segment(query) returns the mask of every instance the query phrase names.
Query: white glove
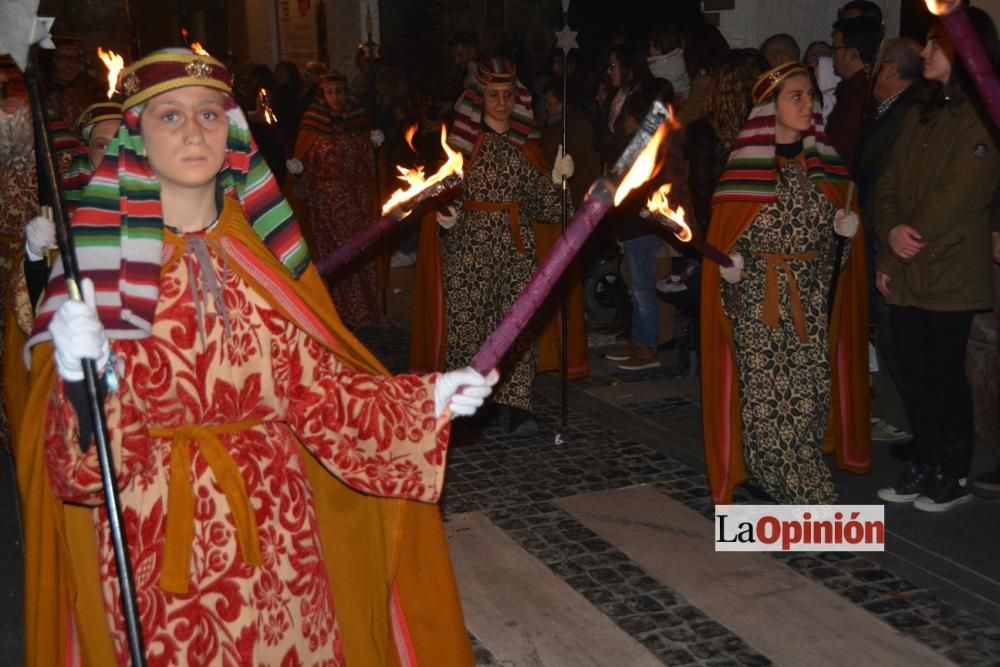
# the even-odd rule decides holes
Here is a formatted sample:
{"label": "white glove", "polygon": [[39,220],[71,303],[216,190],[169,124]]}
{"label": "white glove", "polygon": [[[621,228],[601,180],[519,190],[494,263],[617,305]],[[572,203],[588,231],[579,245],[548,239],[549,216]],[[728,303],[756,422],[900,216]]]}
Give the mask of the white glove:
{"label": "white glove", "polygon": [[299,160],[295,158],[289,158],[285,164],[287,169],[290,173],[294,175],[298,175],[302,173],[304,169],[303,163]]}
{"label": "white glove", "polygon": [[28,259],[35,261],[42,259],[49,249],[56,247],[56,234],[54,222],[44,216],[36,216],[27,223],[25,230],[26,242],[25,246]]}
{"label": "white glove", "polygon": [[370,140],[374,147],[378,148],[384,143],[385,139],[385,134],[380,130],[376,129],[371,131],[370,136]]}
{"label": "white glove", "polygon": [[575,166],[572,156],[564,153],[563,147],[560,143],[551,174],[553,182],[556,186],[561,186],[564,178],[567,180],[573,176]]}
{"label": "white glove", "polygon": [[438,377],[435,386],[435,416],[440,418],[446,407],[450,409],[453,416],[470,416],[474,414],[492,392],[492,387],[498,382],[499,374],[495,368],[488,376],[484,376],[471,367],[467,367],[463,369],[444,373]]}
{"label": "white glove", "polygon": [[91,279],[84,279],[80,286],[84,301],[67,300],[56,312],[49,326],[55,348],[55,360],[59,375],[66,381],[75,382],[84,380],[83,359],[96,359],[99,371],[105,367],[110,357],[109,343],[95,307],[95,290]]}
{"label": "white glove", "polygon": [[436,215],[437,223],[443,228],[447,230],[454,226],[458,218],[458,214],[454,207],[448,205],[447,213],[445,213],[438,211]]}
{"label": "white glove", "polygon": [[741,254],[736,253],[729,255],[734,264],[730,267],[720,266],[720,276],[730,284],[735,284],[741,280],[742,276],[742,271],[744,267],[744,260]]}
{"label": "white glove", "polygon": [[835,215],[834,222],[834,230],[837,235],[850,239],[854,237],[857,232],[859,221],[858,217],[856,213],[847,211],[842,209],[838,209]]}

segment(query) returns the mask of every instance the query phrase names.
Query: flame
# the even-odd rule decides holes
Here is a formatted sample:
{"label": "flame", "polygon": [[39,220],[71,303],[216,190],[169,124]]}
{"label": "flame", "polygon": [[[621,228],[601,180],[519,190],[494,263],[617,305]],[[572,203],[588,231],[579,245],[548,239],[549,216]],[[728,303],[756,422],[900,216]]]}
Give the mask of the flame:
{"label": "flame", "polygon": [[416,133],[419,125],[415,122],[412,126],[407,127],[404,133],[404,137],[407,144],[414,153],[417,152],[414,146],[413,142],[413,138]]}
{"label": "flame", "polygon": [[192,42],[189,47],[193,52],[199,55],[206,56],[210,56],[210,53],[202,47],[202,45],[198,42]]}
{"label": "flame", "polygon": [[669,219],[678,225],[680,229],[674,232],[678,239],[683,242],[687,242],[691,240],[693,236],[690,227],[686,222],[684,208],[679,206],[675,209],[671,209],[667,196],[673,187],[670,183],[666,183],[657,190],[650,198],[647,204],[647,208],[653,212]]}
{"label": "flame", "polygon": [[123,57],[110,50],[106,52],[99,46],[97,52],[99,57],[106,67],[108,71],[107,77],[108,85],[107,98],[112,98],[115,92],[120,72],[124,67],[124,62]]}
{"label": "flame", "polygon": [[925,0],[928,10],[933,14],[939,16],[950,13],[954,9],[959,6],[958,0]]}
{"label": "flame", "polygon": [[277,118],[272,109],[269,102],[269,96],[265,88],[261,88],[258,93],[258,105],[262,108],[266,123],[270,125],[276,124]]}
{"label": "flame", "polygon": [[180,30],[180,33],[185,44],[188,44],[189,40],[189,32],[186,28],[182,27]]}
{"label": "flame", "polygon": [[659,167],[657,160],[659,148],[667,134],[667,125],[662,123],[622,180],[615,193],[614,203],[617,207],[630,191],[643,184],[657,172]]}
{"label": "flame", "polygon": [[444,165],[434,174],[428,178],[424,179],[423,166],[412,169],[396,166],[400,174],[398,178],[408,184],[409,187],[397,189],[390,197],[382,207],[383,216],[394,208],[409,201],[425,189],[434,185],[454,174],[459,176],[463,176],[463,157],[461,153],[452,149],[447,143],[447,130],[442,124],[441,133],[441,144],[448,158]]}

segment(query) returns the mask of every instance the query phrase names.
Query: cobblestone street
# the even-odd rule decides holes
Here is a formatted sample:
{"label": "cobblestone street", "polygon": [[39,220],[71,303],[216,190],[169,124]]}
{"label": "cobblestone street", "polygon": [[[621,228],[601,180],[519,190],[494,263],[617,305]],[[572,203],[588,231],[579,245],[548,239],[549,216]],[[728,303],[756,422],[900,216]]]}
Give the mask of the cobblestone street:
{"label": "cobblestone street", "polygon": [[[925,515],[907,507],[886,507],[887,546],[886,553],[715,554],[711,545],[711,506],[701,456],[698,380],[671,377],[667,367],[632,373],[620,371],[598,355],[607,341],[592,336],[592,377],[571,384],[568,425],[560,429],[559,386],[555,376],[538,377],[533,408],[542,427],[536,437],[514,441],[507,438],[504,420],[494,413],[475,424],[455,423],[443,508],[470,636],[480,665],[608,665],[929,664],[1000,665],[1000,538],[996,529],[998,504],[977,500],[942,516]],[[13,665],[20,660],[20,560],[9,460],[3,469],[4,531],[2,594],[8,610],[0,630],[0,662]],[[864,477],[835,473],[843,503],[876,503],[874,490],[896,475],[897,463],[876,446],[874,472]],[[363,330],[361,337],[394,372],[406,370],[407,333],[399,328]],[[735,502],[750,502],[750,496],[740,488]],[[673,353],[660,352],[666,363]]]}

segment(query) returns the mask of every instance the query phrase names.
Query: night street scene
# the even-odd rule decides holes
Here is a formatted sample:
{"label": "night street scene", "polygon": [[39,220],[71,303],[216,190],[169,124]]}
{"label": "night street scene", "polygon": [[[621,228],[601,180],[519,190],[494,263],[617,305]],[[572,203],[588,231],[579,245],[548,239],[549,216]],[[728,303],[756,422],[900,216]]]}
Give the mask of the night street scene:
{"label": "night street scene", "polygon": [[1000,665],[1000,0],[164,0],[0,0],[0,599],[0,664],[32,667],[130,665],[451,667],[832,666]]}

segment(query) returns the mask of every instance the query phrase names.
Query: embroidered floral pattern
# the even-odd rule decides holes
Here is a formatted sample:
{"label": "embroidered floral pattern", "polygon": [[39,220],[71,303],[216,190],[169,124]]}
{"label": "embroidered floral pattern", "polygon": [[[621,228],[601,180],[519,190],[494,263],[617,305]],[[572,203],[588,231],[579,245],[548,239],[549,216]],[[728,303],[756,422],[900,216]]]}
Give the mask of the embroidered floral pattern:
{"label": "embroidered floral pattern", "polygon": [[[333,473],[363,492],[434,502],[441,491],[445,442],[435,439],[432,380],[408,375],[386,378],[363,375],[344,366],[322,346],[286,320],[232,271],[224,272],[222,258],[210,250],[230,316],[232,335],[226,337],[220,318],[207,315],[205,348],[197,336],[187,273],[181,261],[166,265],[152,337],[139,341],[114,341],[113,347],[127,362],[121,391],[108,397],[106,404],[150,664],[258,665],[309,664],[342,665],[343,658],[310,488],[298,442],[302,443]],[[258,529],[263,564],[252,568],[243,561],[229,504],[197,446],[190,444],[192,467],[187,471],[196,494],[188,594],[174,595],[159,588],[166,523],[171,440],[148,436],[151,427],[175,428],[185,424],[218,425],[258,419],[258,425],[219,437],[243,476]],[[53,487],[64,499],[99,505],[101,488],[93,448],[81,455],[74,410],[57,389],[46,417],[46,453]],[[98,506],[93,517],[99,537],[103,591],[120,661],[125,664],[127,652],[105,510]]]}

